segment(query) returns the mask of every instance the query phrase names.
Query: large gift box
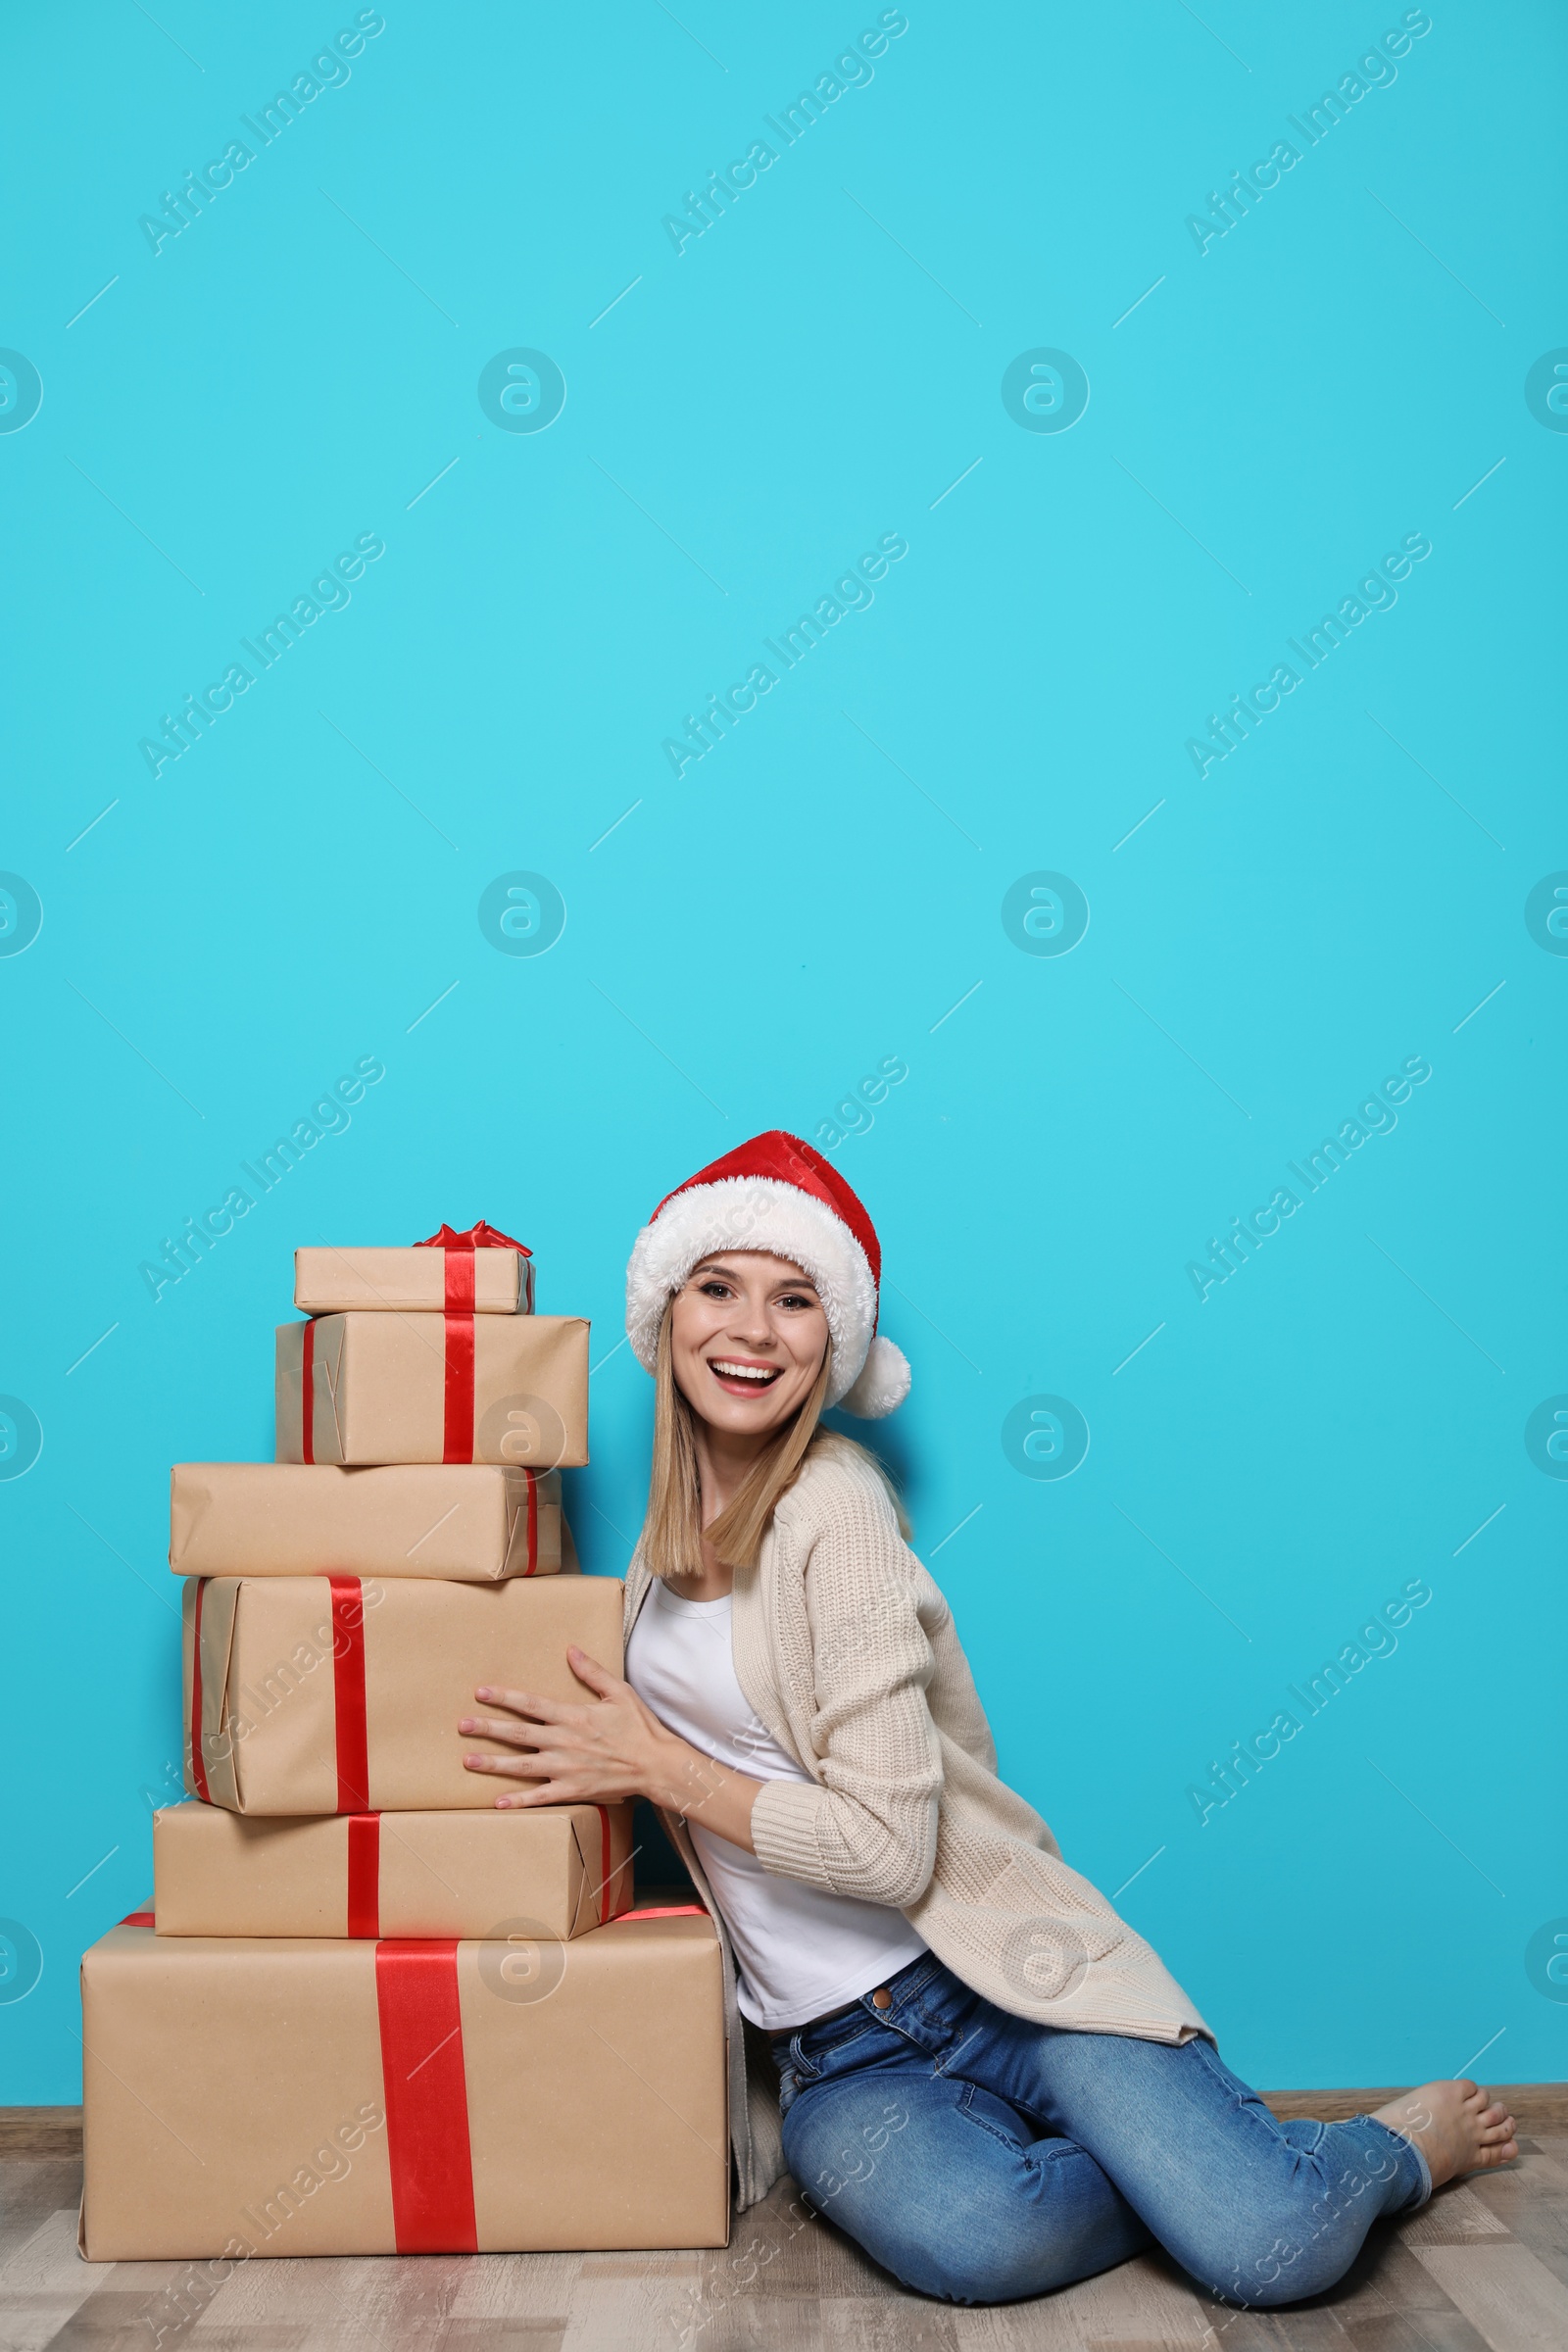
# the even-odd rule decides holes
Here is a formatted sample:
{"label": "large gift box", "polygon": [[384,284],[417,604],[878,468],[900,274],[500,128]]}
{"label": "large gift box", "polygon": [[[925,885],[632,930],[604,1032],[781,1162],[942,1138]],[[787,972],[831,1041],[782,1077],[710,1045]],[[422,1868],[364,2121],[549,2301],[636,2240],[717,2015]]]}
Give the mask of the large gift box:
{"label": "large gift box", "polygon": [[157,1936],[135,1923],[115,1928],[82,1959],[84,2159],[81,2249],[90,2261],[722,2246],[728,2233],[729,2180],[720,1950],[706,1915],[630,1916],[569,1942],[483,1941],[229,1940]]}
{"label": "large gift box", "polygon": [[305,1575],[330,1571],[365,1577],[488,1581],[555,1572],[575,1566],[575,1555],[562,1517],[560,1474],[519,1467],[430,1464],[361,1467],[281,1463],[178,1463],[172,1472],[170,1566],[180,1575]]}
{"label": "large gift box", "polygon": [[464,1235],[444,1226],[427,1242],[406,1248],[303,1247],[295,1251],[295,1305],[312,1315],[354,1309],[380,1311],[444,1310],[508,1314],[532,1312],[534,1289],[531,1251],[482,1222]]}
{"label": "large gift box", "polygon": [[527,1929],[540,1939],[568,1940],[606,1923],[633,1903],[631,1805],[583,1803],[506,1811],[358,1813],[304,1819],[252,1818],[197,1801],[163,1808],[154,1814],[155,1918],[159,1935],[245,1937],[466,1937],[492,1939]]}
{"label": "large gift box", "polygon": [[355,1464],[488,1462],[544,1469],[587,1463],[588,1322],[575,1317],[350,1311],[280,1326],[276,1333],[276,1456],[279,1461]]}
{"label": "large gift box", "polygon": [[574,1642],[611,1672],[620,1672],[622,1585],[615,1579],[575,1575],[489,1584],[329,1576],[186,1579],[183,1605],[185,1786],[193,1795],[242,1814],[272,1815],[487,1808],[513,1783],[464,1769],[464,1753],[512,1753],[491,1740],[458,1735],[458,1720],[479,1711],[473,1690],[481,1683],[584,1704],[590,1697],[566,1665],[566,1646]]}

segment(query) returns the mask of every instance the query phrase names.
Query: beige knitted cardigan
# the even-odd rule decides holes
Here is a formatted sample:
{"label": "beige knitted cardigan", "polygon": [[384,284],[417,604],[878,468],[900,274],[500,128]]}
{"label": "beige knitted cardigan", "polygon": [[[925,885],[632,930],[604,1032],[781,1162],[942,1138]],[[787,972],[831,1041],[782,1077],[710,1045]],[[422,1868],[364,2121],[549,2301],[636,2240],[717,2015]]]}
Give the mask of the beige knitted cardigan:
{"label": "beige knitted cardigan", "polygon": [[[734,1576],[733,1663],[747,1703],[809,1780],[766,1782],[751,1816],[755,1850],[766,1869],[821,1888],[901,1909],[934,1953],[965,1984],[1006,2011],[1058,2028],[1179,2042],[1209,2029],[1153,1953],[1090,1884],[1065,1864],[1046,1823],[997,1777],[995,1745],[945,1598],[902,1539],[884,1485],[858,1451],[824,1436],[777,1507],[757,1567]],[[760,2199],[783,2169],[777,2101],[765,2063],[747,2065],[732,1953],[683,1822],[667,1815],[664,1824],[720,1929],[730,2053],[730,2124],[741,2208]],[[628,1637],[653,1582],[638,1550],[627,1572],[624,1624]]]}

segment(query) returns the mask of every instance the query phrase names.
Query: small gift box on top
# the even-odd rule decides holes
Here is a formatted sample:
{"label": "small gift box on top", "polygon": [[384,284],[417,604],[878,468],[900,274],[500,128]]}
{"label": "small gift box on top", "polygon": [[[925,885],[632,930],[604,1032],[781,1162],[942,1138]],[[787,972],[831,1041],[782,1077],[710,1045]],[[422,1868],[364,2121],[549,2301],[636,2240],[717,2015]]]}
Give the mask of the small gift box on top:
{"label": "small gift box on top", "polygon": [[533,1312],[534,1269],[531,1250],[481,1220],[464,1234],[444,1224],[426,1241],[408,1247],[304,1247],[295,1250],[294,1303],[306,1314],[317,1315],[346,1311],[458,1311],[508,1315]]}

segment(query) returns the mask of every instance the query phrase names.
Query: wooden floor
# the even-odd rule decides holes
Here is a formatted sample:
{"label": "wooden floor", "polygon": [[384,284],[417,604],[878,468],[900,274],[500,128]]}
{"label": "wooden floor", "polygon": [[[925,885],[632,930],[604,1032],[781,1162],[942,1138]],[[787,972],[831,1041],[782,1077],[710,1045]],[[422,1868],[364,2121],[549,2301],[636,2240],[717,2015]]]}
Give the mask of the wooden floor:
{"label": "wooden floor", "polygon": [[801,2221],[786,2180],[762,2207],[740,2219],[729,2250],[704,2253],[253,2261],[213,2291],[196,2284],[198,2266],[169,2263],[83,2264],[74,2250],[80,2161],[70,2155],[0,2158],[0,2352],[106,2352],[110,2346],[191,2352],[1564,2352],[1568,2344],[1568,2136],[1524,2137],[1516,2167],[1446,2189],[1405,2225],[1379,2225],[1354,2271],[1330,2296],[1277,2315],[1240,2313],[1199,2294],[1163,2260],[1149,2257],[1040,2302],[967,2312],[903,2295],[828,2224]]}

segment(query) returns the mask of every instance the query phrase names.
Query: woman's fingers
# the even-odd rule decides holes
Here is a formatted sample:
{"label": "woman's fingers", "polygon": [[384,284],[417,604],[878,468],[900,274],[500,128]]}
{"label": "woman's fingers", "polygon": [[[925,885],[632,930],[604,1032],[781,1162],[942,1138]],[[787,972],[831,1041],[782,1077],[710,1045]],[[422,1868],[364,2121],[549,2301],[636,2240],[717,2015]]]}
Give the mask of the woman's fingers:
{"label": "woman's fingers", "polygon": [[482,1704],[498,1706],[511,1713],[544,1723],[564,1721],[577,1710],[568,1702],[562,1702],[529,1692],[485,1686],[476,1688],[474,1696]]}
{"label": "woman's fingers", "polygon": [[547,1783],[558,1786],[557,1802],[579,1802],[602,1793],[595,1786],[595,1776],[585,1771],[582,1759],[566,1752],[546,1750],[527,1756],[499,1756],[467,1753],[463,1760],[466,1770],[538,1784]]}
{"label": "woman's fingers", "polygon": [[533,1723],[496,1721],[479,1718],[462,1718],[458,1726],[461,1735],[467,1737],[486,1737],[512,1746],[524,1747],[536,1746],[555,1736],[555,1728]]}
{"label": "woman's fingers", "polygon": [[534,1755],[526,1757],[492,1756],[469,1753],[464,1757],[465,1768],[470,1771],[537,1781],[550,1778],[570,1768],[567,1759],[560,1756]]}
{"label": "woman's fingers", "polygon": [[560,1784],[550,1783],[538,1788],[497,1795],[494,1801],[496,1809],[524,1809],[555,1806],[578,1801],[581,1793],[565,1783]]}
{"label": "woman's fingers", "polygon": [[496,1794],[495,1805],[500,1809],[535,1806],[548,1806],[592,1801],[593,1791],[582,1783],[582,1776],[574,1772],[568,1760],[561,1757],[543,1758],[527,1763],[515,1759],[475,1756],[464,1758],[467,1770],[527,1782],[526,1788]]}
{"label": "woman's fingers", "polygon": [[569,1644],[567,1650],[567,1661],[574,1676],[602,1699],[627,1688],[621,1679],[612,1674],[576,1644]]}

